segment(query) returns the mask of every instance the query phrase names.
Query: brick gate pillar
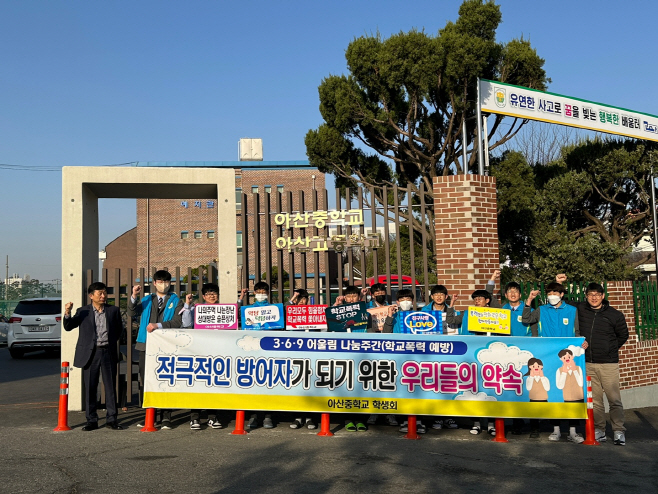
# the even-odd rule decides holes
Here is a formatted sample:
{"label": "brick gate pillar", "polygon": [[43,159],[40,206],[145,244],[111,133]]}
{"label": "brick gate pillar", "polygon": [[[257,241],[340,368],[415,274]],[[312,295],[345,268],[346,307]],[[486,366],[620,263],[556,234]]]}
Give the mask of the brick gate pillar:
{"label": "brick gate pillar", "polygon": [[[475,289],[482,289],[500,264],[498,242],[496,188],[495,178],[490,176],[472,175],[436,176],[433,185],[435,220],[435,242],[438,283],[445,285],[451,295],[459,294],[460,298],[456,305],[458,310],[466,307],[471,294]],[[496,295],[501,287],[496,286]]]}

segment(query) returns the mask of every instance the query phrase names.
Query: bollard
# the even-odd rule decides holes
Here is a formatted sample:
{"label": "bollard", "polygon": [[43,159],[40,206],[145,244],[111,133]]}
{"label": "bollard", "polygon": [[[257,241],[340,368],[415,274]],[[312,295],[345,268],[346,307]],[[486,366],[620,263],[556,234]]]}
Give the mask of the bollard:
{"label": "bollard", "polygon": [[155,412],[156,412],[155,408],[147,408],[146,411],[144,426],[139,432],[155,432],[158,430],[155,426]]}
{"label": "bollard", "polygon": [[234,431],[231,432],[232,435],[243,435],[247,434],[247,431],[245,431],[244,426],[245,412],[241,410],[237,410],[239,411],[236,411],[236,420],[235,427]]}
{"label": "bollard", "polygon": [[504,419],[500,418],[495,418],[495,424],[496,434],[492,441],[497,442],[507,443],[508,441],[505,436],[505,423]]}
{"label": "bollard", "polygon": [[329,437],[335,435],[331,432],[330,427],[330,414],[328,413],[322,413],[321,416],[321,428],[320,432],[317,433],[318,436]]}
{"label": "bollard", "polygon": [[68,404],[69,382],[69,362],[62,362],[60,379],[59,400],[58,420],[58,424],[54,431],[66,431],[71,430],[68,424]]}
{"label": "bollard", "polygon": [[403,437],[407,439],[418,440],[421,438],[420,437],[417,432],[417,417],[414,415],[408,415],[408,429],[407,434]]}
{"label": "bollard", "polygon": [[591,384],[591,377],[587,375],[587,411],[588,417],[586,421],[586,440],[581,444],[590,445],[600,445],[600,442],[596,441],[594,418],[593,415],[593,398]]}

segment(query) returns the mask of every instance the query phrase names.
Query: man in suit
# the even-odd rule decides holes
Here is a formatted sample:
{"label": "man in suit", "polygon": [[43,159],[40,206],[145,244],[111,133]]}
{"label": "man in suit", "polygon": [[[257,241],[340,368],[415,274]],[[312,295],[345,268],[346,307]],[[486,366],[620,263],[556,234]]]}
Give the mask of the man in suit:
{"label": "man in suit", "polygon": [[[145,361],[146,339],[149,333],[157,329],[166,328],[181,328],[184,303],[175,293],[169,293],[171,282],[171,274],[165,270],[157,270],[153,276],[153,283],[156,293],[145,296],[140,301],[141,286],[137,285],[132,288],[132,295],[127,304],[127,314],[129,318],[140,316],[140,325],[135,347],[139,352],[139,369],[141,381],[140,401],[143,401],[143,389],[145,381]],[[162,429],[166,430],[171,428],[171,410],[161,410]]]}
{"label": "man in suit", "polygon": [[63,324],[67,332],[79,327],[79,334],[74,359],[74,366],[82,368],[85,387],[85,398],[87,423],[81,430],[88,431],[98,429],[97,398],[97,391],[101,372],[103,377],[106,399],[106,426],[114,430],[119,430],[123,428],[117,423],[117,407],[115,390],[118,355],[118,343],[123,327],[120,311],[118,307],[106,305],[107,293],[106,285],[96,281],[88,287],[88,295],[92,303],[76,310],[75,316],[71,316],[73,302],[66,303]]}

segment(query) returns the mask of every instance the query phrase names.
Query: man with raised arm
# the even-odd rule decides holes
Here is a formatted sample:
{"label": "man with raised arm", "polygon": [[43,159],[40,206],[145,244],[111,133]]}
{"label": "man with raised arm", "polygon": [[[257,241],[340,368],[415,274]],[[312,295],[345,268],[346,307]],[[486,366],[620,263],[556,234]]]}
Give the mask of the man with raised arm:
{"label": "man with raised arm", "polygon": [[[145,381],[145,359],[146,341],[148,334],[157,329],[166,328],[182,328],[182,313],[184,306],[184,302],[180,300],[177,294],[169,292],[171,283],[171,274],[165,270],[157,270],[153,276],[153,284],[156,292],[139,299],[142,290],[140,285],[133,286],[131,296],[127,304],[127,315],[130,319],[135,316],[140,316],[140,324],[135,349],[139,351],[139,371],[143,385],[140,390],[140,401],[143,401],[143,388]],[[161,410],[162,417],[161,430],[171,429],[171,410]]]}

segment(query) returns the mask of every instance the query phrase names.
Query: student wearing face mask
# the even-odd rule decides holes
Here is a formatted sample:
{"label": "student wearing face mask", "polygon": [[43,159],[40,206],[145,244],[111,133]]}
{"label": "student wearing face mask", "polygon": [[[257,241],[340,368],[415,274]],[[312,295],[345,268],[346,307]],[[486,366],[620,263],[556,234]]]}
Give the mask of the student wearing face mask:
{"label": "student wearing face mask", "polygon": [[[575,337],[580,336],[576,307],[569,305],[563,301],[565,290],[562,284],[555,282],[546,285],[547,303],[538,307],[533,312],[531,307],[533,300],[539,295],[540,291],[536,290],[531,291],[526,301],[523,309],[522,320],[523,324],[538,324],[538,336],[543,337]],[[571,442],[578,444],[584,442],[583,436],[575,431],[580,421],[572,418],[569,422],[569,434],[566,438]],[[561,441],[560,420],[552,420],[553,432],[548,436],[549,441]]]}
{"label": "student wearing face mask", "polygon": [[[471,296],[473,306],[482,308],[487,307],[500,308],[501,306],[498,300],[491,295],[495,287],[496,280],[500,277],[500,270],[495,270],[487,285],[487,290],[475,290]],[[446,309],[446,324],[455,324],[459,326],[459,335],[486,335],[486,333],[468,331],[468,323],[467,310],[460,312],[455,311],[454,307],[458,298],[457,294],[453,298],[453,306]],[[489,434],[493,436],[496,432],[493,422],[488,418],[479,419],[481,418],[474,417],[470,433],[476,435],[480,434],[485,427]]]}
{"label": "student wearing face mask", "polygon": [[[401,289],[397,291],[396,301],[396,305],[390,305],[388,316],[387,316],[381,333],[402,333],[402,319],[398,311],[409,311],[414,310],[414,294],[412,290],[408,289]],[[417,433],[425,434],[426,430],[426,427],[421,420],[417,420]],[[404,421],[401,425],[399,431],[406,433],[408,430],[408,422]],[[389,419],[389,425],[391,422]]]}
{"label": "student wearing face mask", "polygon": [[[374,283],[370,288],[370,292],[372,296],[371,300],[368,302],[366,307],[369,309],[389,306],[387,298],[386,285],[382,283]],[[399,426],[398,422],[394,414],[389,414],[385,416],[386,418],[386,423],[391,426]],[[371,414],[367,421],[368,425],[375,425],[379,417],[379,414]]]}
{"label": "student wearing face mask", "polygon": [[[140,300],[141,286],[136,284],[132,289],[132,295],[127,303],[127,315],[129,319],[136,316],[140,316],[140,324],[135,349],[139,351],[139,372],[141,381],[140,392],[140,403],[143,399],[143,393],[145,370],[145,357],[146,341],[148,334],[155,330],[163,328],[182,328],[182,313],[184,306],[184,301],[179,299],[178,295],[169,291],[171,283],[171,274],[164,270],[157,270],[153,276],[153,285],[156,291],[144,297]],[[166,430],[171,429],[171,410],[161,410],[161,429]],[[142,427],[142,423],[137,426]]]}
{"label": "student wearing face mask", "polygon": [[[254,285],[254,294],[255,302],[248,307],[254,307],[270,305],[269,299],[270,293],[270,287],[268,283],[260,281]],[[249,429],[254,429],[258,427],[259,415],[258,413],[252,412],[246,426]],[[275,428],[271,413],[265,413],[262,423],[264,429],[269,429]],[[242,305],[244,296],[247,294],[247,289],[243,290],[237,304]],[[241,325],[242,330],[248,330],[249,326]]]}
{"label": "student wearing face mask", "polygon": [[367,305],[367,309],[388,306],[386,287],[383,283],[376,283],[370,286],[370,292],[372,297],[370,301],[368,301]]}

